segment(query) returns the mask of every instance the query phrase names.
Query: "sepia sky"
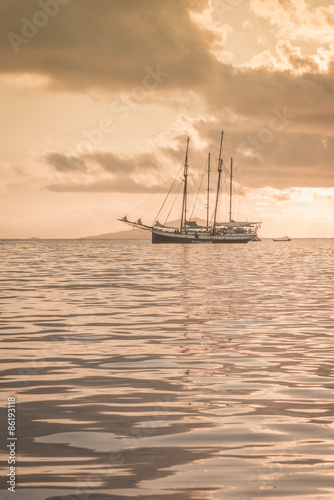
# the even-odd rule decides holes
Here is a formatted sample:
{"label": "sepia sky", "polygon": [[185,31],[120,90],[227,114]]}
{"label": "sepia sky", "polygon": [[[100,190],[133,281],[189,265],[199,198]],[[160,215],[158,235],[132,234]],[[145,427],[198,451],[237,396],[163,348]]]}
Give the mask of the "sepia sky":
{"label": "sepia sky", "polygon": [[186,138],[190,134],[190,166],[194,178],[200,177],[209,149],[216,169],[220,130],[224,129],[224,158],[227,163],[232,155],[248,202],[263,225],[261,235],[271,237],[287,233],[293,237],[334,237],[334,5],[325,0],[114,0],[0,0],[0,81],[1,117],[0,190],[1,194],[0,237],[77,237],[127,229],[117,219],[132,210],[159,189],[162,196],[178,172],[184,157]]}

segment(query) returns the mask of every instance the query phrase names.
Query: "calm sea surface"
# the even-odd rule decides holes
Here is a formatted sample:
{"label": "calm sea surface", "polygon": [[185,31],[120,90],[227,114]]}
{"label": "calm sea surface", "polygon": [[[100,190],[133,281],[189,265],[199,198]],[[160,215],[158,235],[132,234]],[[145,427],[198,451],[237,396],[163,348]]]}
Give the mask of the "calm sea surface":
{"label": "calm sea surface", "polygon": [[[152,245],[146,241],[39,240],[39,241],[1,241],[1,392],[3,409],[9,396],[16,396],[17,438],[17,490],[14,496],[3,482],[0,498],[20,500],[67,499],[216,500],[286,499],[299,500],[333,500],[334,491],[334,240],[295,240],[289,243],[266,241],[244,245]],[[6,443],[6,424],[1,433],[2,443]],[[10,467],[5,462],[4,476]]]}

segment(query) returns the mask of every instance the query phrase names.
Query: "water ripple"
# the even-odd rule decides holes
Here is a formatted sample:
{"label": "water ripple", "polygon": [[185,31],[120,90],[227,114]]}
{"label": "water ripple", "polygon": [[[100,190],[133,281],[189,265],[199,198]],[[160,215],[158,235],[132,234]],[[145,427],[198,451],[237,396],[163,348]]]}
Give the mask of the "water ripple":
{"label": "water ripple", "polygon": [[[1,391],[4,401],[10,395],[16,395],[19,443],[18,500],[97,499],[137,498],[142,499],[243,500],[260,499],[328,500],[333,498],[334,430],[333,418],[334,402],[334,296],[333,292],[334,244],[333,240],[298,240],[279,245],[269,241],[249,245],[177,246],[152,245],[146,241],[40,241],[0,241],[2,273],[0,282],[2,346]],[[7,490],[1,490],[0,498],[7,498]]]}

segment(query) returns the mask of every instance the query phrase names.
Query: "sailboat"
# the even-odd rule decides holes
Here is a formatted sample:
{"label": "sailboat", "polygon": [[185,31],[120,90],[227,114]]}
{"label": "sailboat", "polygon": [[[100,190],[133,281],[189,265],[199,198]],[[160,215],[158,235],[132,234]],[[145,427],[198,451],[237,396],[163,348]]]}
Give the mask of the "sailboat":
{"label": "sailboat", "polygon": [[218,174],[215,201],[213,215],[210,222],[209,217],[210,165],[210,152],[208,156],[208,176],[207,199],[207,216],[206,225],[198,225],[196,221],[187,219],[188,211],[188,159],[189,145],[190,137],[187,138],[186,150],[183,173],[183,194],[180,224],[177,228],[171,225],[162,224],[157,220],[153,226],[143,224],[141,217],[136,221],[131,221],[125,216],[118,220],[130,225],[134,228],[138,228],[150,231],[152,235],[152,243],[156,244],[165,243],[177,244],[224,243],[247,243],[257,238],[257,230],[260,226],[261,222],[237,222],[232,219],[233,187],[233,160],[231,157],[231,162],[229,176],[230,180],[229,199],[229,221],[220,223],[217,219],[223,168],[222,152],[224,132],[222,130],[221,135],[218,163]]}

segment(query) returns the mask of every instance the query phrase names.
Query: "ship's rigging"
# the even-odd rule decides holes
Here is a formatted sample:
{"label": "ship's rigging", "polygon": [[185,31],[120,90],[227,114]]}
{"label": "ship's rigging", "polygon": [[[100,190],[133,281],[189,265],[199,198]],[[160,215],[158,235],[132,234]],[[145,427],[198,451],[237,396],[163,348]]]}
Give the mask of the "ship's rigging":
{"label": "ship's rigging", "polygon": [[[138,228],[151,231],[152,235],[152,243],[246,243],[257,238],[257,230],[260,226],[261,222],[240,222],[233,220],[233,159],[231,158],[230,168],[228,173],[229,181],[229,201],[228,222],[218,222],[219,205],[221,196],[223,170],[223,143],[224,133],[222,130],[220,140],[217,173],[218,171],[214,209],[210,220],[210,202],[211,160],[211,153],[208,154],[207,171],[206,224],[198,224],[195,220],[191,220],[194,209],[192,210],[191,215],[188,220],[189,204],[189,166],[188,162],[190,137],[187,137],[185,158],[183,168],[183,177],[182,204],[180,222],[178,227],[172,224],[168,225],[169,217],[175,202],[176,195],[163,225],[159,221],[159,216],[166,205],[176,183],[175,179],[156,217],[153,225],[143,224],[141,217],[136,221],[130,221],[126,216],[118,220]],[[196,202],[200,188],[199,188],[195,202]]]}

